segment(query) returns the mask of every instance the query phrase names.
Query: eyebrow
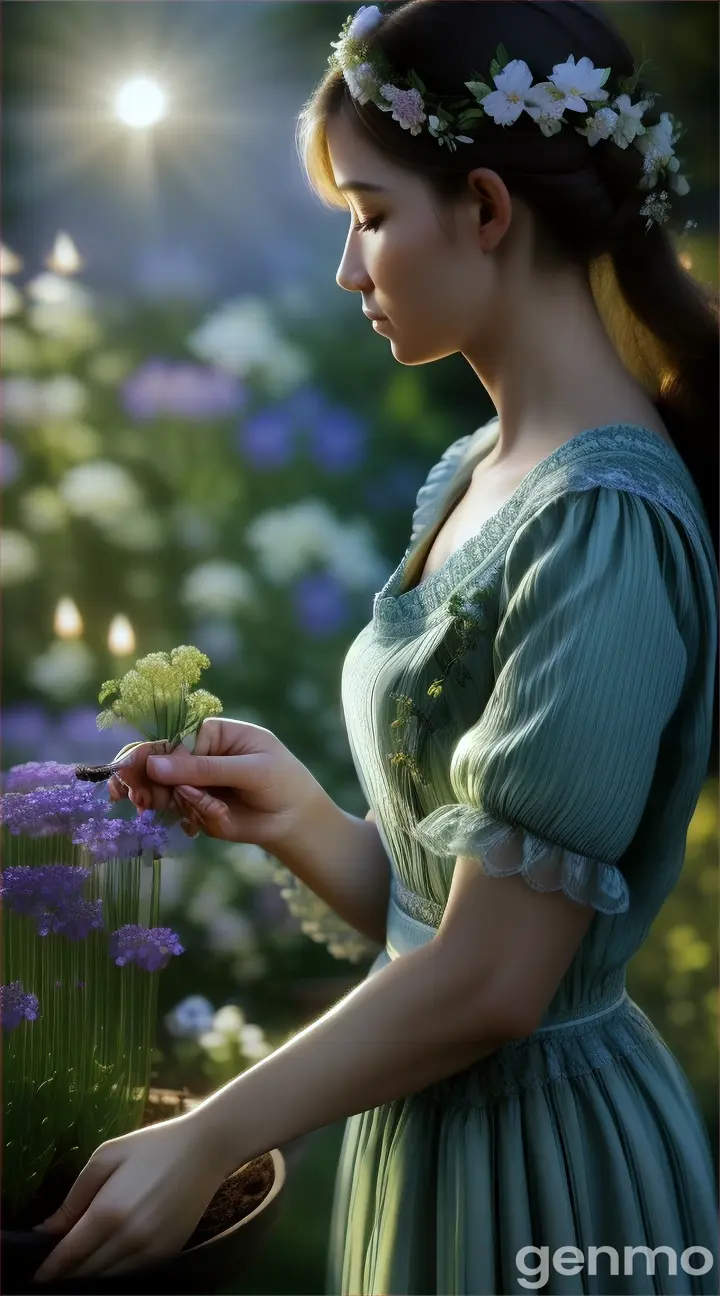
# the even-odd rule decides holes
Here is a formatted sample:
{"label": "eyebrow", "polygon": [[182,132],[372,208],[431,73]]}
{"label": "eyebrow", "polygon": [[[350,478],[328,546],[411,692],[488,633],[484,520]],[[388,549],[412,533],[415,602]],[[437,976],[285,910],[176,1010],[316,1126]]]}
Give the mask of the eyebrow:
{"label": "eyebrow", "polygon": [[380,185],[367,182],[357,181],[349,181],[337,186],[340,191],[348,190],[358,192],[387,192],[386,188]]}

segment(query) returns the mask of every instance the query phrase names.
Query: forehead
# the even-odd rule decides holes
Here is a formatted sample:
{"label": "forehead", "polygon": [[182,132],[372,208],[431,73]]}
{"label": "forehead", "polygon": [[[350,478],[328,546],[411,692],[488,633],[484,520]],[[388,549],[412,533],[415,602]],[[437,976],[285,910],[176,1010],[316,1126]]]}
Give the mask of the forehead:
{"label": "forehead", "polygon": [[335,115],[328,124],[326,133],[330,159],[336,184],[339,189],[353,184],[353,189],[346,188],[346,193],[384,191],[398,188],[407,183],[411,177],[385,160],[371,143],[361,137],[343,115]]}

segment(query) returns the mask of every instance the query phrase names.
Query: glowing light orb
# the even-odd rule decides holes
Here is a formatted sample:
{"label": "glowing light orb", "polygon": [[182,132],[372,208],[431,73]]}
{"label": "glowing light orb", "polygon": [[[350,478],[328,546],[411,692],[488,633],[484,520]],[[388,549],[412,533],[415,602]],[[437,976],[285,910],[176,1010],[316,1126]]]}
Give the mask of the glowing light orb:
{"label": "glowing light orb", "polygon": [[166,110],[166,94],[157,83],[146,77],[136,77],[125,83],[118,92],[115,101],[115,111],[118,118],[125,124],[136,129],[143,129],[154,125],[164,117]]}

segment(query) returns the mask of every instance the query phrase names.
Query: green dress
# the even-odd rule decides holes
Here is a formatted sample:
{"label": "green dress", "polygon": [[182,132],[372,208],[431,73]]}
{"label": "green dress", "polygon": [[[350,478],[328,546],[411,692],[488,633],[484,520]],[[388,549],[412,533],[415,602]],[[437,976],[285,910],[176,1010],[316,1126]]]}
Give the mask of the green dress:
{"label": "green dress", "polygon": [[456,855],[471,856],[491,877],[518,872],[537,890],[559,890],[597,912],[537,1031],[423,1090],[348,1119],[336,1179],[326,1278],[326,1296],[505,1296],[539,1289],[545,1296],[718,1293],[717,1197],[708,1137],[695,1096],[678,1061],[625,989],[625,970],[680,876],[688,828],[708,768],[717,634],[717,565],[702,501],[680,455],[649,429],[621,424],[584,431],[554,451],[527,475],[509,499],[439,569],[417,584],[433,537],[499,433],[497,419],[449,447],[419,492],[410,547],[374,602],[373,618],[352,643],[343,666],[342,703],[355,767],[369,806],[373,808],[392,869],[386,945],[367,975],[434,937],[448,896]]}

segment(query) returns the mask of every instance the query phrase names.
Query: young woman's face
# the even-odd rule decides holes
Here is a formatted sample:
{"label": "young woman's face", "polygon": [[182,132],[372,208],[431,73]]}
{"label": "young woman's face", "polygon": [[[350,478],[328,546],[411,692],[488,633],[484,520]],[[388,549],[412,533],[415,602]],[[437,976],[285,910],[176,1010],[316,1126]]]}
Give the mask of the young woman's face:
{"label": "young woman's face", "polygon": [[[497,273],[492,258],[486,255],[488,240],[480,222],[480,198],[471,194],[443,218],[454,236],[451,242],[442,227],[423,178],[393,166],[355,132],[342,114],[331,121],[328,128],[328,144],[335,181],[344,190],[351,216],[351,225],[336,278],[340,287],[358,294],[358,307],[388,317],[377,325],[366,324],[390,340],[395,357],[404,364],[422,364],[459,352],[469,355],[478,350],[494,316]],[[495,173],[478,170],[470,174],[494,178],[507,196],[507,190]],[[355,230],[355,223],[369,222],[364,230]],[[363,190],[364,184],[382,187],[375,191]]]}

